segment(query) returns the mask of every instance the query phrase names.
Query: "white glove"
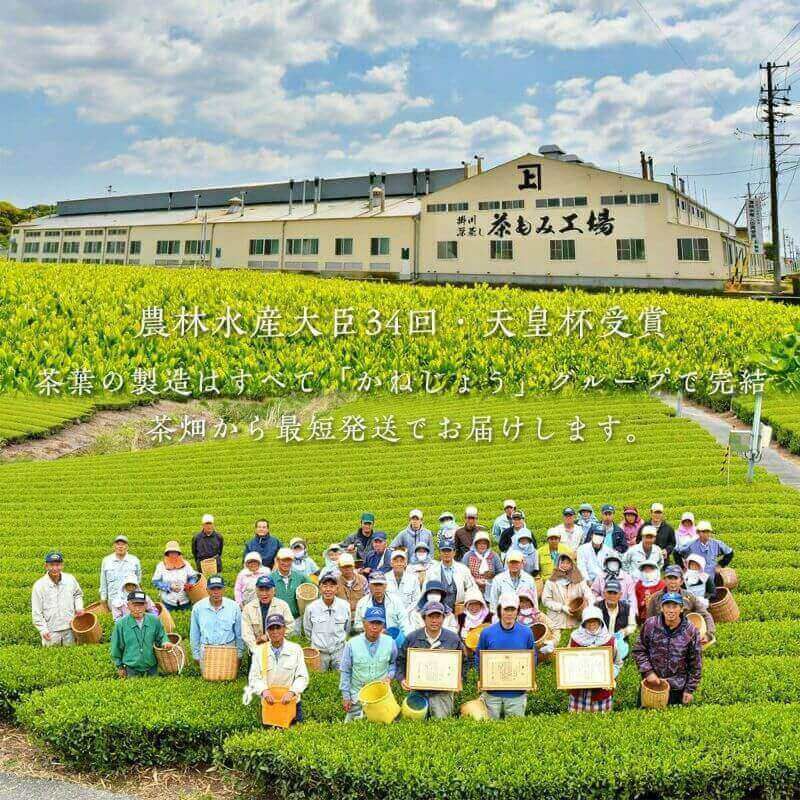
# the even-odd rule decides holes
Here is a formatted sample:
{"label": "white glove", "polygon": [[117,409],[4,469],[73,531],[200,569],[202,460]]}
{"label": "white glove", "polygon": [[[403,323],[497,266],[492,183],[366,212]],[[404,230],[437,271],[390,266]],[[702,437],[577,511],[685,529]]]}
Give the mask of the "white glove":
{"label": "white glove", "polygon": [[243,692],[242,699],[242,703],[245,705],[249,705],[254,697],[259,693],[248,685],[245,685]]}
{"label": "white glove", "polygon": [[542,655],[546,655],[551,654],[554,650],[554,645],[552,641],[551,641],[539,648],[539,653]]}

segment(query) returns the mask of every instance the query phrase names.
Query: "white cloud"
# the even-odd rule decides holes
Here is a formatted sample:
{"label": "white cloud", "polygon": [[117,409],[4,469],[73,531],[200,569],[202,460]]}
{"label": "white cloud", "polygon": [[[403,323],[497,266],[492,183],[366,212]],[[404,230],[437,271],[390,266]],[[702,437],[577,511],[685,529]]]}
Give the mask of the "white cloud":
{"label": "white cloud", "polygon": [[375,66],[369,69],[363,76],[364,81],[371,83],[389,87],[395,89],[404,88],[407,82],[409,65],[407,61],[394,61],[379,66]]}

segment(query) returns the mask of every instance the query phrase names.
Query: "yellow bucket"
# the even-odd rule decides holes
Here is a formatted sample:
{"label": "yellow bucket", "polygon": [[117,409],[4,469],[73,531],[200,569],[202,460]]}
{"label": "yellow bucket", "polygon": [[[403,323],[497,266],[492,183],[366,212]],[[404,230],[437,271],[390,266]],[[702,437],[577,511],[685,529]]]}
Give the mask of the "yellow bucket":
{"label": "yellow bucket", "polygon": [[490,626],[487,624],[483,624],[469,630],[464,640],[467,647],[468,648],[473,651],[477,649],[478,644],[481,632]]}
{"label": "yellow bucket", "polygon": [[379,681],[374,681],[363,686],[357,695],[367,719],[372,722],[389,724],[400,714],[400,707],[394,697],[389,684]]}
{"label": "yellow bucket", "polygon": [[419,692],[412,692],[405,697],[401,708],[402,718],[420,720],[426,718],[428,713],[429,705],[427,698]]}

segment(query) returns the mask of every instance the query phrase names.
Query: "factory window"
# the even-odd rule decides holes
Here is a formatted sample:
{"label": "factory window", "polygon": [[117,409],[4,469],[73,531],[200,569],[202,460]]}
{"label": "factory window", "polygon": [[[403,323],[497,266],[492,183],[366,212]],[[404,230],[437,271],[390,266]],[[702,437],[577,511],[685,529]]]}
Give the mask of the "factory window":
{"label": "factory window", "polygon": [[12,239],[11,238],[9,247],[10,249],[10,253],[14,254],[17,253],[18,245],[16,240]]}
{"label": "factory window", "polygon": [[41,235],[39,231],[28,231],[26,234],[26,238],[37,238]]}
{"label": "factory window", "polygon": [[628,195],[621,194],[619,195],[613,195],[601,196],[601,205],[607,206],[610,205],[621,205],[628,204]]}
{"label": "factory window", "polygon": [[709,261],[708,238],[686,238],[677,240],[678,254],[678,260],[687,261]]}
{"label": "factory window", "polygon": [[644,239],[618,239],[616,243],[617,249],[617,260],[623,261],[634,260],[645,260],[645,243]]}
{"label": "factory window", "polygon": [[253,240],[249,240],[249,255],[279,255],[279,239],[255,239]]}
{"label": "factory window", "polygon": [[132,240],[129,244],[130,255],[141,255],[141,240]]}
{"label": "factory window", "polygon": [[125,241],[113,241],[115,242],[108,241],[106,244],[106,254],[124,254],[125,250]]}
{"label": "factory window", "polygon": [[64,237],[78,237],[82,234],[80,230],[67,230],[65,231],[64,232]]}
{"label": "factory window", "polygon": [[480,201],[478,205],[478,210],[482,211],[495,210],[499,210],[501,206],[500,201]]}
{"label": "factory window", "polygon": [[458,245],[457,241],[437,241],[437,258],[441,260],[452,259],[458,259]]}
{"label": "factory window", "polygon": [[101,228],[99,229],[90,229],[86,231],[86,236],[102,236],[103,234],[103,229]]}
{"label": "factory window", "polygon": [[85,241],[83,251],[86,255],[88,253],[92,254],[96,253],[98,254],[102,252],[102,241]]}
{"label": "factory window", "polygon": [[468,211],[469,207],[468,202],[458,202],[454,203],[449,203],[447,206],[447,210],[450,212]]}
{"label": "factory window", "polygon": [[109,236],[125,236],[127,232],[127,228],[111,228],[107,231]]}
{"label": "factory window", "polygon": [[390,249],[390,241],[388,237],[371,237],[370,256],[389,255]]}
{"label": "factory window", "polygon": [[43,253],[58,253],[59,247],[59,242],[49,242],[45,241],[43,245]]}
{"label": "factory window", "polygon": [[524,200],[508,200],[502,201],[502,209],[520,209],[524,208]]}
{"label": "factory window", "polygon": [[180,255],[180,240],[158,240],[156,247],[156,255]]}
{"label": "factory window", "polygon": [[39,242],[25,242],[24,247],[24,253],[39,253]]}
{"label": "factory window", "polygon": [[550,258],[553,260],[575,260],[575,240],[550,240]]}
{"label": "factory window", "polygon": [[353,238],[335,238],[335,255],[340,256],[353,254]]}
{"label": "factory window", "polygon": [[631,194],[629,197],[630,204],[657,204],[659,201],[659,196],[657,192],[652,194],[648,193],[646,194]]}
{"label": "factory window", "polygon": [[587,206],[588,202],[588,198],[585,196],[576,196],[574,197],[567,197],[561,198],[561,203],[562,207]]}
{"label": "factory window", "polygon": [[561,202],[560,198],[546,198],[542,199],[536,199],[536,207],[539,208],[560,207]]}
{"label": "factory window", "polygon": [[427,211],[436,213],[437,212],[447,212],[447,203],[435,203],[433,204],[427,204]]}
{"label": "factory window", "polygon": [[513,242],[510,240],[492,240],[490,243],[490,258],[496,260],[509,260],[513,259]]}
{"label": "factory window", "polygon": [[60,236],[60,232],[58,231],[48,231],[44,233],[45,237],[46,238],[50,237],[51,238]]}
{"label": "factory window", "polygon": [[208,255],[210,252],[210,240],[186,240],[184,243],[184,255]]}
{"label": "factory window", "polygon": [[305,238],[303,239],[295,238],[286,240],[286,253],[289,255],[318,255],[318,238]]}
{"label": "factory window", "polygon": [[75,254],[79,253],[80,249],[80,242],[74,241],[76,242],[62,242],[62,253],[67,254]]}

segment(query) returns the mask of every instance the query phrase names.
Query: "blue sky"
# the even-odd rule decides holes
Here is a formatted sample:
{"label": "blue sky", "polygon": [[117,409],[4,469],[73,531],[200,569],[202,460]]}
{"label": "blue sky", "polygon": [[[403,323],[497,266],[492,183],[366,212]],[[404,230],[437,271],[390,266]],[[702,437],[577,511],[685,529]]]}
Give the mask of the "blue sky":
{"label": "blue sky", "polygon": [[[758,63],[770,57],[800,62],[800,13],[792,0],[775,0],[768,15],[756,0],[625,0],[425,0],[238,0],[85,1],[66,4],[48,0],[6,0],[0,9],[0,109],[0,196],[20,205],[104,194],[108,185],[120,193],[382,170],[457,166],[477,152],[491,165],[553,141],[602,167],[637,172],[640,148],[654,156],[657,176],[667,180],[673,164],[695,184],[700,201],[705,189],[712,207],[735,218],[748,179],[765,190],[765,148],[748,134],[763,130],[754,115],[759,83]],[[781,181],[785,226],[800,239],[800,177],[790,185],[797,147]],[[793,119],[784,129],[800,141],[800,128]]]}

